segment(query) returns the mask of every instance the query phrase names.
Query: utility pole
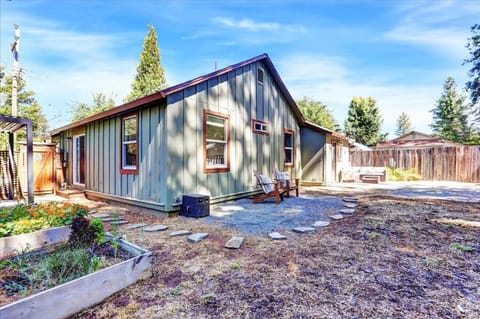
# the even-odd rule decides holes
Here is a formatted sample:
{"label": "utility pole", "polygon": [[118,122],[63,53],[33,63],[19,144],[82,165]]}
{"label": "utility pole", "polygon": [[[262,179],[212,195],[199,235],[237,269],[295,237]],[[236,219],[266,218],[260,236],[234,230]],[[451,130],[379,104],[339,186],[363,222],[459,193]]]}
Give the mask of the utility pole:
{"label": "utility pole", "polygon": [[20,30],[18,25],[14,24],[15,34],[14,42],[11,49],[13,56],[14,61],[13,62],[12,88],[12,110],[11,112],[13,117],[17,117],[17,96],[18,86],[17,82],[19,75],[20,71],[18,59],[19,58],[20,42]]}

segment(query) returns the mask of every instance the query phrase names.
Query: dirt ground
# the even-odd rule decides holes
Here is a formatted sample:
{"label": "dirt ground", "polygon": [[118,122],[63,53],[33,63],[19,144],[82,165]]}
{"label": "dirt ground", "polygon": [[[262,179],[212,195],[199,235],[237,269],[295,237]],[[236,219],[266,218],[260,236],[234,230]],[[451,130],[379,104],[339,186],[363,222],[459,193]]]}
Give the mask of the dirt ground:
{"label": "dirt ground", "polygon": [[155,257],[151,277],[127,288],[109,298],[101,304],[77,314],[75,318],[394,318],[480,318],[480,203],[468,203],[431,199],[398,198],[357,194],[359,205],[354,215],[332,223],[329,227],[318,230],[315,234],[303,235],[287,232],[288,239],[284,241],[272,241],[265,236],[245,234],[245,241],[240,250],[228,250],[222,246],[232,235],[239,235],[239,231],[206,223],[201,219],[154,217],[144,213],[127,212],[125,216],[131,223],[161,223],[169,226],[171,230],[189,229],[195,232],[207,232],[211,235],[205,240],[196,244],[189,243],[185,237],[168,238],[168,232],[144,233],[138,230],[122,230],[128,240],[152,251]]}

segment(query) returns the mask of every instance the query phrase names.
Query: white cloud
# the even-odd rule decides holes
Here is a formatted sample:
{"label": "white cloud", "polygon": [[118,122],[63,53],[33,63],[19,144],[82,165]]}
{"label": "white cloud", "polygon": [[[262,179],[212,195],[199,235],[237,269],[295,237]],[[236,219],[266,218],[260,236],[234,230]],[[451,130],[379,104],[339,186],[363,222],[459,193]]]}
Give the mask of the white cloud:
{"label": "white cloud", "polygon": [[412,123],[417,130],[425,132],[430,132],[431,115],[429,111],[433,106],[440,93],[440,87],[423,85],[413,87],[406,85],[392,85],[388,75],[377,76],[373,74],[369,77],[363,75],[359,76],[350,71],[345,62],[339,59],[326,56],[298,54],[286,57],[278,62],[279,72],[294,98],[299,99],[305,96],[319,100],[326,104],[333,113],[341,126],[347,116],[349,104],[354,96],[370,96],[375,98],[384,120],[382,130],[390,133],[389,137],[393,137],[395,123],[401,112],[406,112],[411,117]]}
{"label": "white cloud", "polygon": [[306,28],[302,26],[298,25],[286,25],[275,22],[257,22],[250,19],[243,18],[239,20],[235,20],[229,17],[215,17],[212,22],[231,28],[240,29],[249,31],[253,32],[270,31],[276,31],[299,32],[305,32]]}
{"label": "white cloud", "polygon": [[391,29],[384,33],[384,38],[388,40],[408,43],[432,49],[443,54],[447,54],[455,58],[462,60],[467,56],[467,51],[465,48],[467,38],[471,36],[470,31],[470,26],[477,22],[480,11],[480,5],[474,2],[462,1],[414,1],[410,2],[402,2],[395,12],[401,18],[395,17],[399,22]]}

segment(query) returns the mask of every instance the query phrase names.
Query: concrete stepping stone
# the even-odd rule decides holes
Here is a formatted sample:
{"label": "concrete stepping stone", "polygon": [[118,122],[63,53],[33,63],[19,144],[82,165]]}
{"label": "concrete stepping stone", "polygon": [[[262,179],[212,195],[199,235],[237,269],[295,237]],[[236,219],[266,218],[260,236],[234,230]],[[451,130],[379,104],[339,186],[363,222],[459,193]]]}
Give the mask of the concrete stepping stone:
{"label": "concrete stepping stone", "polygon": [[311,226],[316,227],[325,227],[331,224],[330,223],[329,221],[317,221]]}
{"label": "concrete stepping stone", "polygon": [[315,232],[315,228],[311,227],[296,227],[292,229],[294,232],[304,234],[309,233],[313,233]]}
{"label": "concrete stepping stone", "polygon": [[354,197],[344,197],[343,200],[345,202],[356,203],[358,202],[358,198]]}
{"label": "concrete stepping stone", "polygon": [[233,249],[239,249],[240,247],[243,243],[244,239],[243,237],[233,236],[225,245],[224,247],[226,248]]}
{"label": "concrete stepping stone", "polygon": [[111,222],[123,220],[123,217],[108,217],[107,218],[103,218],[101,219],[105,222]]}
{"label": "concrete stepping stone", "polygon": [[130,221],[122,220],[118,220],[110,222],[110,225],[119,225],[128,224],[129,222]]}
{"label": "concrete stepping stone", "polygon": [[358,205],[354,203],[346,203],[345,202],[344,207],[351,208],[356,208]]}
{"label": "concrete stepping stone", "polygon": [[280,232],[272,232],[267,235],[273,240],[283,240],[287,239],[287,236],[284,235],[279,233]]}
{"label": "concrete stepping stone", "polygon": [[135,229],[140,228],[146,226],[147,226],[147,224],[141,223],[137,224],[133,224],[126,227],[126,229]]}
{"label": "concrete stepping stone", "polygon": [[343,209],[339,210],[340,213],[345,214],[351,215],[354,214],[355,210],[356,209],[350,208],[345,208],[347,209]]}
{"label": "concrete stepping stone", "polygon": [[169,228],[167,227],[169,226],[161,225],[151,225],[153,226],[145,227],[143,230],[146,232],[150,232],[163,231]]}
{"label": "concrete stepping stone", "polygon": [[93,213],[95,214],[91,214],[90,217],[94,218],[98,218],[102,219],[109,218],[110,216],[110,214],[104,213]]}
{"label": "concrete stepping stone", "polygon": [[178,236],[182,236],[192,234],[192,232],[188,230],[182,230],[178,231],[175,231],[169,234],[169,236],[173,237]]}
{"label": "concrete stepping stone", "polygon": [[193,243],[197,243],[201,241],[209,236],[209,233],[196,233],[188,237],[188,241]]}
{"label": "concrete stepping stone", "polygon": [[336,215],[332,215],[329,217],[335,220],[343,219],[344,217],[343,215],[339,214],[334,214]]}

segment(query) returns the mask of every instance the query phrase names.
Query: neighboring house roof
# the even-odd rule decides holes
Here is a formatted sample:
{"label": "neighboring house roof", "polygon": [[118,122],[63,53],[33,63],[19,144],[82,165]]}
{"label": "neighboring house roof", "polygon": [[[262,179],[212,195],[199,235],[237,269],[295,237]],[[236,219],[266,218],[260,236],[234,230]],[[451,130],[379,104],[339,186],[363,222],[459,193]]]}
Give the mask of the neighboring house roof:
{"label": "neighboring house roof", "polygon": [[416,131],[411,131],[407,133],[396,138],[391,140],[391,141],[406,140],[413,140],[432,139],[436,139],[436,137],[432,135],[431,135]]}
{"label": "neighboring house roof", "polygon": [[354,144],[353,142],[353,147],[360,150],[364,151],[368,151],[372,150],[372,148],[366,145],[359,143],[355,142]]}
{"label": "neighboring house roof", "polygon": [[199,77],[165,89],[119,106],[103,112],[53,130],[51,132],[52,137],[66,130],[78,127],[92,122],[119,114],[134,110],[150,103],[160,101],[172,94],[190,87],[204,82],[217,76],[222,75],[255,62],[263,61],[270,72],[280,90],[297,117],[301,125],[305,125],[305,120],[300,110],[279,75],[267,53],[258,56]]}
{"label": "neighboring house roof", "polygon": [[395,141],[395,140],[383,142],[378,143],[375,149],[398,148],[410,148],[429,147],[452,146],[461,146],[462,144],[455,143],[444,139],[438,138],[432,138],[428,139],[402,140]]}

